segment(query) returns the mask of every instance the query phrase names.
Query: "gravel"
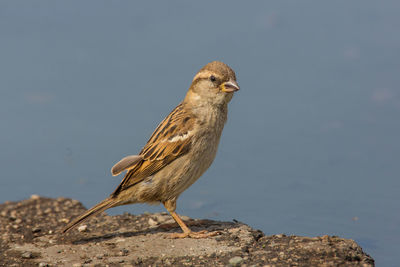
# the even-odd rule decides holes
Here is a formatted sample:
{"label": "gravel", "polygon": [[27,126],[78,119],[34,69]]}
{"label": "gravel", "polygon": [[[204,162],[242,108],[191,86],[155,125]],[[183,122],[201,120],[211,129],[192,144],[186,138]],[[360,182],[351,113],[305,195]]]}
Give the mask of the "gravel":
{"label": "gravel", "polygon": [[237,267],[235,266],[240,266],[243,261],[243,258],[238,256],[237,256],[235,257],[234,257],[229,260],[229,264],[232,266]]}
{"label": "gravel", "polygon": [[222,222],[182,217],[193,231],[219,231],[220,235],[204,239],[170,239],[168,234],[182,231],[167,213],[134,215],[126,213],[115,216],[109,216],[103,213],[87,221],[84,225],[66,234],[61,234],[61,230],[70,220],[86,210],[79,201],[61,197],[54,199],[33,195],[30,199],[17,202],[7,202],[0,205],[0,266],[198,266],[364,266],[374,266],[374,260],[368,255],[352,240],[331,236],[312,237],[290,236],[283,234],[266,236],[260,231],[238,222]]}

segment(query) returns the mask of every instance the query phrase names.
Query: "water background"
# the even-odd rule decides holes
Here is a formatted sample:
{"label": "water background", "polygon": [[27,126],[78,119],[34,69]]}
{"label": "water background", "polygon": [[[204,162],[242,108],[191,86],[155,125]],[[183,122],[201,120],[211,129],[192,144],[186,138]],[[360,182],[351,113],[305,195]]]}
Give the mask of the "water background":
{"label": "water background", "polygon": [[[0,1],[0,164],[0,202],[21,200],[35,194],[51,197],[65,196],[80,200],[89,208],[114,190],[121,178],[109,175],[111,166],[122,157],[139,151],[159,122],[181,101],[195,73],[206,63],[215,59],[227,62],[236,72],[241,89],[230,103],[229,119],[224,131],[217,158],[208,172],[181,196],[178,202],[178,212],[191,217],[242,221],[269,234],[283,233],[310,236],[329,234],[354,239],[376,260],[377,266],[395,266],[400,249],[398,242],[400,235],[400,121],[400,1],[169,1]],[[165,211],[162,206],[131,205],[110,210],[109,214]]]}

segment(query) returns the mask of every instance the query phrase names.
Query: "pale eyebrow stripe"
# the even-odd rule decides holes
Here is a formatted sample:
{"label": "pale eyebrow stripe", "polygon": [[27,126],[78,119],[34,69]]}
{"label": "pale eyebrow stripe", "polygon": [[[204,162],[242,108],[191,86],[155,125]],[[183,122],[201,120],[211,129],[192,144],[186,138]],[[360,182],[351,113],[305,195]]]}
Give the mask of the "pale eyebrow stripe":
{"label": "pale eyebrow stripe", "polygon": [[202,71],[196,74],[194,78],[193,79],[194,82],[196,79],[207,78],[212,75],[213,75],[219,78],[220,77],[213,72],[207,70],[203,70],[205,71]]}

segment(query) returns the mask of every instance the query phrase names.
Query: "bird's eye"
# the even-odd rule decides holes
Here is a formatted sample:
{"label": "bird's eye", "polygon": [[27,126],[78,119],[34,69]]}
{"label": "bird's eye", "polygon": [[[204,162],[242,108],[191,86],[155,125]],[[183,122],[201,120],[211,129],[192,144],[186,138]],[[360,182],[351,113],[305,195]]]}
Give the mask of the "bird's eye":
{"label": "bird's eye", "polygon": [[213,75],[210,76],[210,81],[215,82],[216,81],[216,77]]}

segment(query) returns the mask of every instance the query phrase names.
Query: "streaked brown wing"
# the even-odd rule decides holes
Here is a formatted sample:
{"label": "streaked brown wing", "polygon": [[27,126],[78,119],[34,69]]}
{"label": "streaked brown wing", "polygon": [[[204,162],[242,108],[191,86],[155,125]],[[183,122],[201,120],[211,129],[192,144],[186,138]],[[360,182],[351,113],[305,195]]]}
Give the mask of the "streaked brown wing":
{"label": "streaked brown wing", "polygon": [[154,174],[170,163],[174,160],[187,153],[190,149],[195,118],[185,109],[184,104],[181,103],[160,123],[140,153],[143,159],[137,163],[137,165],[128,171],[121,183],[113,193],[112,195],[116,195],[121,191],[138,183],[144,179]]}

